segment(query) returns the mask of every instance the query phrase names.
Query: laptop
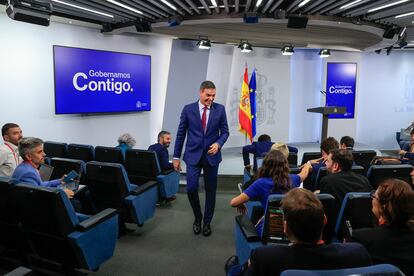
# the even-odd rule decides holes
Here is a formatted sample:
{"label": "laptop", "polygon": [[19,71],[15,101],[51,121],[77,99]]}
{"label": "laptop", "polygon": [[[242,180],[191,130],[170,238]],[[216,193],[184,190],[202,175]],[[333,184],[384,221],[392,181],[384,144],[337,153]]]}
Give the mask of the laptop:
{"label": "laptop", "polygon": [[39,171],[40,177],[42,181],[49,181],[51,176],[53,172],[54,167],[46,164],[41,164],[41,165],[38,171]]}

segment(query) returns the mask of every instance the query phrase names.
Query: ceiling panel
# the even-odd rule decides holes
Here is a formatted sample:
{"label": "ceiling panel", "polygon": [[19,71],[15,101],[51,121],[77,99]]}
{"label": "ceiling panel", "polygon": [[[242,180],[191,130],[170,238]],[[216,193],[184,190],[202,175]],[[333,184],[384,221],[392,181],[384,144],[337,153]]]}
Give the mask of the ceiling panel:
{"label": "ceiling panel", "polygon": [[[412,38],[414,30],[414,15],[404,18],[396,19],[395,15],[405,12],[414,11],[414,1],[412,0],[372,13],[367,13],[368,10],[378,6],[392,3],[398,0],[363,0],[344,9],[340,7],[354,2],[354,0],[311,0],[303,6],[299,6],[303,0],[262,0],[258,6],[259,0],[216,0],[217,6],[213,6],[212,0],[58,0],[51,0],[54,7],[53,14],[70,19],[74,18],[103,25],[107,28],[111,24],[110,30],[134,24],[143,20],[153,25],[152,31],[155,33],[172,35],[183,39],[195,39],[203,33],[215,41],[221,43],[234,43],[242,35],[259,44],[267,46],[279,45],[283,42],[301,45],[332,45],[340,47],[344,46],[356,49],[370,49],[378,44],[395,43],[395,41],[384,41],[381,34],[366,31],[367,26],[379,29],[385,29],[391,27],[397,28],[407,26],[407,36]],[[301,30],[292,29],[287,31],[285,24],[268,24],[260,21],[271,18],[280,19],[299,14],[303,16],[318,16],[318,20],[322,21],[353,22],[359,25],[354,28],[344,29],[330,25],[324,28],[320,28],[313,25]],[[259,24],[246,24],[242,21],[228,25],[218,25],[214,23],[215,19],[230,18],[243,18],[246,14],[258,18]],[[162,27],[155,25],[161,22],[167,23],[173,21],[176,25],[190,20],[198,20],[203,24],[187,25],[182,24],[176,28]],[[101,12],[112,14],[115,18],[110,18],[76,8],[72,5],[76,5]],[[128,8],[138,9],[142,14],[137,13]],[[6,5],[7,1],[0,0],[0,4]],[[22,1],[35,2],[39,0],[20,0]],[[280,31],[284,28],[284,32]]]}

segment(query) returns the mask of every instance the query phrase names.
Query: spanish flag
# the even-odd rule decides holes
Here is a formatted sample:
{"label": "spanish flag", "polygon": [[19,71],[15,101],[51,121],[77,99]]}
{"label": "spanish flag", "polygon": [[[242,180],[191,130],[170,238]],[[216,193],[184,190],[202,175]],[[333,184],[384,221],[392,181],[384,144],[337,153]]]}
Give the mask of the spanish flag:
{"label": "spanish flag", "polygon": [[249,88],[248,81],[249,83],[248,76],[248,71],[247,66],[246,64],[244,75],[241,92],[241,94],[239,106],[239,131],[243,133],[248,136],[251,142],[253,138],[252,133],[252,125],[251,112],[250,97]]}

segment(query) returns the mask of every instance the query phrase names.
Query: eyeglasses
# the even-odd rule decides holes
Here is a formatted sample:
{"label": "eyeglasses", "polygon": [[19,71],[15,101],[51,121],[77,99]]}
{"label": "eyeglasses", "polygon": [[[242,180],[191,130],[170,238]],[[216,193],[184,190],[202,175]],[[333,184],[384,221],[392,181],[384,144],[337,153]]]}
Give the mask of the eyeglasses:
{"label": "eyeglasses", "polygon": [[370,193],[370,197],[373,198],[374,198],[378,200],[377,196],[375,195],[376,191],[377,190],[372,190]]}

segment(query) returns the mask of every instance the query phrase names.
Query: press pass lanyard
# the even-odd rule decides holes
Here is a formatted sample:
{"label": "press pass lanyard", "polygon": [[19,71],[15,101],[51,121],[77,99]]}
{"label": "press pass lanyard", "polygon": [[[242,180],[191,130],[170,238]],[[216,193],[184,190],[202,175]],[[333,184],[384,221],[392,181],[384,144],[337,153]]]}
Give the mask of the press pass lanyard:
{"label": "press pass lanyard", "polygon": [[15,160],[16,166],[20,165],[19,164],[18,157],[16,153],[13,149],[9,144],[5,143],[5,145],[9,148],[13,155]]}

